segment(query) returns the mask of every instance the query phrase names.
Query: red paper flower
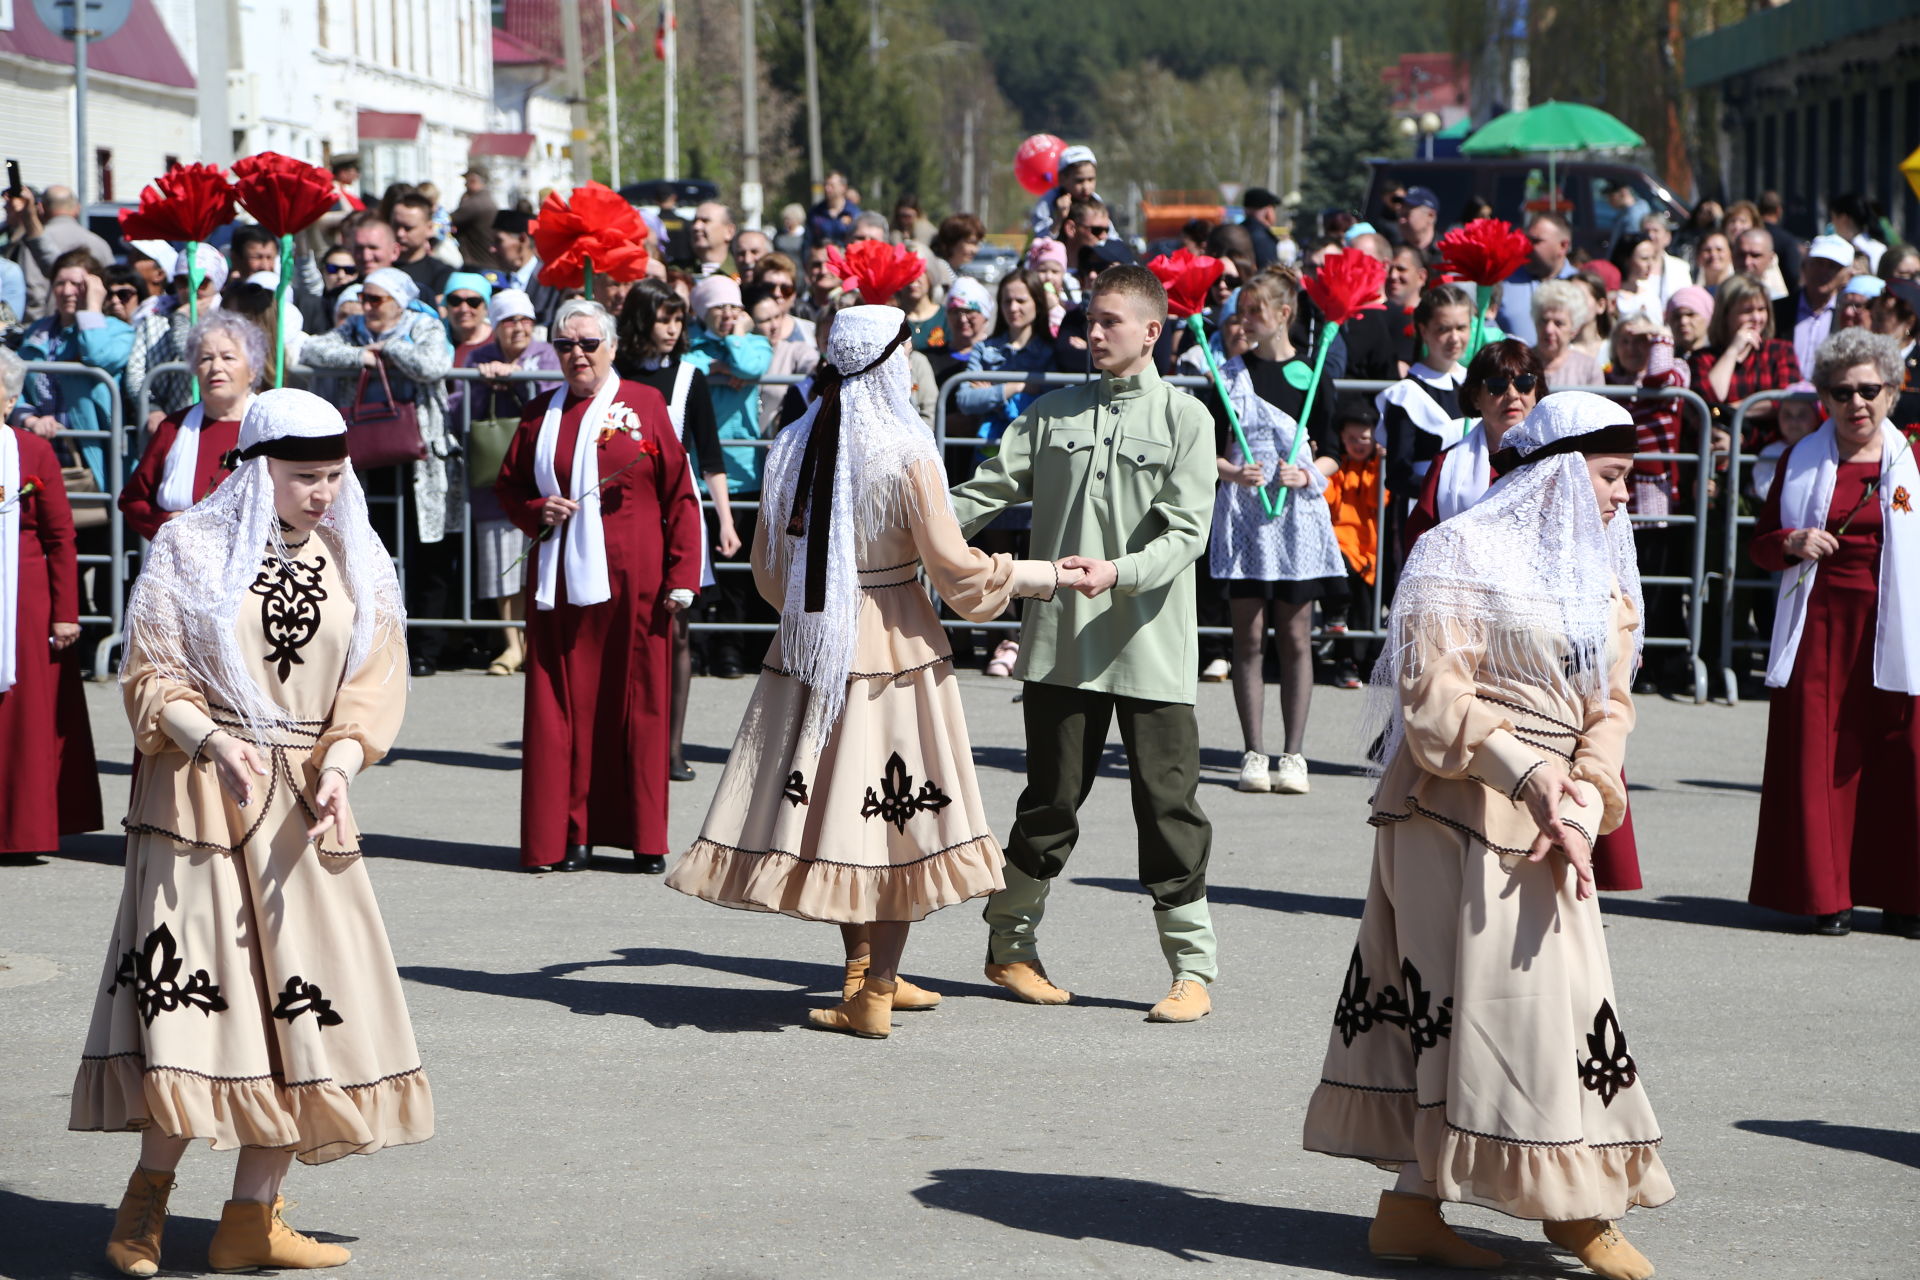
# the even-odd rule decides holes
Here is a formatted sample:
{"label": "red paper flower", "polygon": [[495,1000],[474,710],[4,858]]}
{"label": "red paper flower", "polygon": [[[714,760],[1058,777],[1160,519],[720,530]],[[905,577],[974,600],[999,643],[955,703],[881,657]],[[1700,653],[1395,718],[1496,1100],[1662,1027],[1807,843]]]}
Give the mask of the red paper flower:
{"label": "red paper flower", "polygon": [[648,260],[646,228],[636,209],[604,184],[590,182],[574,188],[568,201],[550,192],[529,228],[543,263],[538,280],[559,289],[582,288],[588,259],[596,275],[623,282],[643,278]]}
{"label": "red paper flower", "polygon": [[139,208],[119,212],[122,234],[127,240],[205,241],[217,229],[235,219],[235,190],[225,170],[215,165],[197,164],[178,166],[159,177],[141,192]]}
{"label": "red paper flower", "polygon": [[275,152],[265,152],[238,160],[234,166],[237,200],[265,230],[276,236],[301,233],[334,208],[339,198],[330,171]]}
{"label": "red paper flower", "polygon": [[1533,248],[1527,236],[1503,220],[1482,218],[1451,229],[1441,239],[1438,246],[1446,262],[1465,279],[1479,286],[1490,286],[1506,280],[1529,261]]}
{"label": "red paper flower", "polygon": [[1316,272],[1303,280],[1303,286],[1328,323],[1336,326],[1345,322],[1361,311],[1385,308],[1380,296],[1386,275],[1386,265],[1370,254],[1355,249],[1341,252],[1329,252]]}
{"label": "red paper flower", "polygon": [[850,244],[844,252],[833,246],[828,247],[828,265],[840,279],[845,290],[859,292],[863,300],[871,304],[887,304],[905,286],[925,271],[924,261],[912,249],[878,240],[862,240]]}
{"label": "red paper flower", "polygon": [[1181,320],[1199,313],[1205,308],[1209,291],[1224,271],[1225,261],[1182,249],[1171,255],[1162,255],[1149,261],[1148,267],[1166,289],[1170,319]]}

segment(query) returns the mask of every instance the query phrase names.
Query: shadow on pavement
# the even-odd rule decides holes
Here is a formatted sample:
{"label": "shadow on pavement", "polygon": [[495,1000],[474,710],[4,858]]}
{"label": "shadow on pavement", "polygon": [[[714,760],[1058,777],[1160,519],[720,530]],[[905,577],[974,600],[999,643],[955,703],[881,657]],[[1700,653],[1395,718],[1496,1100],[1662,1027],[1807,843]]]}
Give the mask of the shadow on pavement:
{"label": "shadow on pavement", "polygon": [[[925,1206],[976,1216],[1012,1229],[1072,1240],[1105,1240],[1158,1251],[1184,1262],[1205,1262],[1210,1256],[1305,1268],[1340,1276],[1389,1277],[1442,1272],[1381,1264],[1370,1257],[1366,1247],[1368,1216],[1238,1202],[1187,1189],[1136,1179],[984,1169],[943,1169],[928,1174],[936,1181],[911,1193]],[[1504,1276],[1562,1277],[1568,1274],[1544,1243],[1489,1235],[1467,1227],[1461,1233],[1479,1244],[1500,1249],[1511,1261],[1499,1271]]]}
{"label": "shadow on pavement", "polygon": [[[1221,905],[1245,906],[1296,914],[1319,914],[1358,920],[1362,914],[1364,899],[1246,888],[1210,883],[1206,891],[1209,902]],[[1118,878],[1078,877],[1071,882],[1145,897],[1145,890],[1135,881]]]}
{"label": "shadow on pavement", "polygon": [[1734,1128],[1745,1131],[1873,1156],[1920,1170],[1920,1133],[1831,1123],[1823,1120],[1805,1120],[1793,1121],[1756,1119],[1736,1122]]}
{"label": "shadow on pavement", "polygon": [[125,864],[126,836],[119,830],[64,836],[59,850],[48,855],[70,861],[78,861],[120,867]]}
{"label": "shadow on pavement", "polygon": [[1601,899],[1603,915],[1632,917],[1676,923],[1776,933],[1792,933],[1805,931],[1798,919],[1752,905],[1743,901],[1680,895],[1670,895],[1652,899],[1634,898],[1608,893]]}
{"label": "shadow on pavement", "polygon": [[479,845],[466,842],[390,835],[374,832],[364,836],[367,856],[374,859],[402,859],[448,866],[459,866],[473,869],[516,873],[520,872],[518,847]]}
{"label": "shadow on pavement", "polygon": [[[44,1200],[0,1186],[0,1222],[12,1224],[4,1230],[5,1246],[0,1251],[0,1272],[14,1280],[70,1280],[117,1275],[103,1255],[115,1214],[109,1205]],[[217,1222],[213,1219],[182,1215],[177,1204],[169,1213],[165,1226],[163,1275],[196,1271],[204,1262]],[[102,1174],[101,1195],[114,1196],[125,1184],[111,1181],[115,1175],[124,1179],[124,1167],[114,1161],[118,1175]],[[123,1153],[130,1162],[138,1143],[129,1142]]]}
{"label": "shadow on pavement", "polygon": [[380,761],[380,768],[402,762],[416,762],[453,767],[503,771],[520,771],[521,761],[518,756],[490,755],[468,751],[427,749],[395,747]]}
{"label": "shadow on pavement", "polygon": [[1764,789],[1760,784],[1713,780],[1691,779],[1678,779],[1680,785],[1696,787],[1713,790],[1743,792],[1758,794]]}

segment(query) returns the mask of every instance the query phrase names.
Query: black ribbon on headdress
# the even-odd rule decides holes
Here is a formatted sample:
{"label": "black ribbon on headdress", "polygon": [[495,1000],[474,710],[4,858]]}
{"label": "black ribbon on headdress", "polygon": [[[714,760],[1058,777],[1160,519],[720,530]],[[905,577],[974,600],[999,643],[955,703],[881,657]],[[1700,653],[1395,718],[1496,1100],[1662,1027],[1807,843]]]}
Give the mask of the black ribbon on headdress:
{"label": "black ribbon on headdress", "polygon": [[1520,466],[1540,461],[1550,457],[1571,453],[1594,454],[1635,454],[1638,446],[1637,428],[1631,423],[1613,425],[1591,432],[1566,437],[1548,444],[1524,456],[1515,448],[1502,449],[1491,458],[1491,465],[1497,474],[1505,474]]}
{"label": "black ribbon on headdress", "polygon": [[229,471],[237,469],[241,462],[262,456],[297,462],[339,461],[348,457],[347,437],[344,433],[322,436],[285,436],[259,441],[243,450],[232,450],[222,458],[222,466]]}
{"label": "black ribbon on headdress", "polygon": [[845,380],[874,371],[911,338],[911,327],[903,320],[900,331],[868,366],[846,374],[830,363],[822,363],[815,374],[814,393],[818,406],[801,462],[786,531],[788,537],[809,537],[804,586],[804,612],[823,612],[832,514],[832,493],[840,442],[841,411],[840,394]]}

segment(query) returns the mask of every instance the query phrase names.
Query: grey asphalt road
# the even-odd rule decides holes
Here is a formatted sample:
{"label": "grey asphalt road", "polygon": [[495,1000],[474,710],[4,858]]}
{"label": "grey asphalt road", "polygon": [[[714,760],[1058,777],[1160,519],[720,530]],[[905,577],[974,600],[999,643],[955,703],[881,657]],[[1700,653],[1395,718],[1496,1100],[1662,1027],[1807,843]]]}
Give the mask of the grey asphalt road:
{"label": "grey asphalt road", "polygon": [[[438,1104],[440,1134],[431,1143],[293,1173],[294,1224],[351,1245],[361,1280],[659,1277],[664,1280],[950,1277],[1385,1276],[1364,1250],[1366,1224],[1387,1174],[1299,1150],[1299,1135],[1367,882],[1370,841],[1355,725],[1360,695],[1318,689],[1308,741],[1314,792],[1305,798],[1237,794],[1238,735],[1226,686],[1203,686],[1204,801],[1217,829],[1211,889],[1223,960],[1214,1016],[1188,1027],[1143,1022],[1167,982],[1135,876],[1123,756],[1116,742],[1084,815],[1086,836],[1055,898],[1043,944],[1050,971],[1081,998],[1067,1009],[1015,1005],[982,980],[983,929],[972,906],[941,912],[913,934],[906,970],[948,999],[876,1043],[810,1032],[799,1023],[838,983],[837,936],[827,927],[720,909],[675,894],[611,855],[590,875],[517,875],[519,681],[450,673],[417,683],[401,747],[355,789],[375,876]],[[1648,890],[1607,899],[1608,933],[1627,1034],[1662,1123],[1678,1200],[1624,1224],[1664,1277],[1863,1280],[1920,1276],[1913,1238],[1920,1205],[1920,1027],[1914,978],[1920,946],[1866,930],[1846,940],[1815,939],[1744,903],[1766,720],[1764,705],[1698,708],[1646,701],[1628,759]],[[118,838],[75,838],[59,858],[0,871],[0,1276],[26,1278],[107,1275],[100,1249],[136,1146],[130,1136],[66,1134],[67,1099],[120,882]],[[962,676],[984,793],[1003,826],[1023,777],[1016,688],[970,673]],[[751,683],[699,680],[689,738],[699,779],[673,791],[676,846],[695,834]],[[230,1159],[196,1149],[182,1167],[168,1239],[172,1275],[200,1270],[231,1172]],[[1512,1276],[1580,1275],[1527,1224],[1455,1207],[1452,1220],[1513,1257]],[[89,689],[110,814],[124,806],[131,745],[114,689]]]}

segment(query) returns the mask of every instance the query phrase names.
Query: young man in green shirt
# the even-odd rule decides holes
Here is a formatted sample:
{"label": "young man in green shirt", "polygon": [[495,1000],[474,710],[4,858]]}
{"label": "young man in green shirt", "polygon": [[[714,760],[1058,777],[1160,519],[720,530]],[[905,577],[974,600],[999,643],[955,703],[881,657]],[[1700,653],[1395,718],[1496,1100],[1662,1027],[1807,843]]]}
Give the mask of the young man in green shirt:
{"label": "young man in green shirt", "polygon": [[1077,811],[1092,787],[1110,723],[1116,718],[1130,761],[1141,883],[1154,897],[1156,926],[1174,980],[1170,995],[1152,1008],[1152,1021],[1191,1022],[1211,1011],[1207,987],[1217,972],[1205,883],[1212,830],[1197,801],[1198,739],[1194,708],[1197,662],[1194,563],[1206,544],[1217,478],[1211,418],[1200,402],[1164,384],[1151,356],[1166,319],[1165,290],[1144,267],[1115,265],[1099,275],[1088,309],[1088,346],[1100,380],[1043,395],[1008,429],[993,457],[951,495],[961,525],[971,536],[1007,507],[1032,500],[1031,555],[1085,571],[1084,580],[1049,609],[1027,611],[1015,675],[1023,680],[1028,780],[1007,846],[1006,889],[988,900],[989,978],[1030,1003],[1063,1004],[1072,996],[1046,979],[1035,940],[1052,880],[1062,871],[1078,836]]}

